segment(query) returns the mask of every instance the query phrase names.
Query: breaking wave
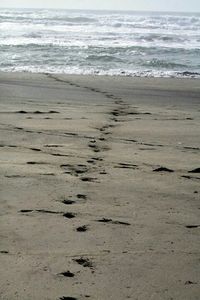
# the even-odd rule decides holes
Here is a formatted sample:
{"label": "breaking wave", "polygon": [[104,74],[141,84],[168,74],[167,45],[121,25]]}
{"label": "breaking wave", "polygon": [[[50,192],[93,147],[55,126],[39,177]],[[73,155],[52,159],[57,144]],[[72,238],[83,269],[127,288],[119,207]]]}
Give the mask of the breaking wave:
{"label": "breaking wave", "polygon": [[200,78],[200,40],[199,36],[200,26],[200,14],[156,13],[79,11],[57,10],[16,9],[10,10],[0,9],[0,70],[7,71],[44,72],[75,74],[89,74],[154,77],[173,77]]}

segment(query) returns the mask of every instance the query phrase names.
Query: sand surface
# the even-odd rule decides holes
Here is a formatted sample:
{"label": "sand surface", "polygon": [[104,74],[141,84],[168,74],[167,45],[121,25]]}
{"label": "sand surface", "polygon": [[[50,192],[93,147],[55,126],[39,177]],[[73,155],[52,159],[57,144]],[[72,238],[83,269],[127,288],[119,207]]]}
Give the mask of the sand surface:
{"label": "sand surface", "polygon": [[200,142],[199,135],[200,113],[200,80],[155,79],[103,77],[0,73],[0,263],[1,267],[0,280],[0,299],[5,300],[74,300],[92,299],[97,300],[199,300],[200,290],[200,169]]}

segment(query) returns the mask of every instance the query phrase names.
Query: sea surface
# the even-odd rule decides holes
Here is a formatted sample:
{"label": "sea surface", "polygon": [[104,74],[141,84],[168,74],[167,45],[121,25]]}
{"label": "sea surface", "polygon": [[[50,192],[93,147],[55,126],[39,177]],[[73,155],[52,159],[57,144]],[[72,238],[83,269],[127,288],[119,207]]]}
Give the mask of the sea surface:
{"label": "sea surface", "polygon": [[194,13],[173,13],[102,11],[95,11],[16,9],[0,9],[0,71],[16,71],[81,74],[116,75],[150,77],[173,77],[200,78],[200,14]]}

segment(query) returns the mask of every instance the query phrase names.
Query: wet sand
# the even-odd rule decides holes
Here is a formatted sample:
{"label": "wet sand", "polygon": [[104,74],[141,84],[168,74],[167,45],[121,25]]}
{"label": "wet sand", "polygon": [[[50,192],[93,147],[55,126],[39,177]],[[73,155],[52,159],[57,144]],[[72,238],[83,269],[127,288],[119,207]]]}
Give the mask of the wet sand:
{"label": "wet sand", "polygon": [[16,73],[0,73],[0,213],[0,253],[1,275],[0,299],[5,300],[40,300],[90,299],[99,300],[123,300],[127,299],[140,300],[198,300],[200,291],[200,206],[199,201],[200,187],[200,141],[199,137],[200,109],[200,80],[154,79],[115,77],[74,76]]}

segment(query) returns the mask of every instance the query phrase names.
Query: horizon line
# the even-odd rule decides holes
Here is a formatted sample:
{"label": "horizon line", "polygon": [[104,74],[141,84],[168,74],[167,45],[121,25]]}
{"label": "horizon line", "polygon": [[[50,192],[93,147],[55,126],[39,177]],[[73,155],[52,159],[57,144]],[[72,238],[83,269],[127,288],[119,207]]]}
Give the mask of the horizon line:
{"label": "horizon line", "polygon": [[200,11],[180,11],[176,10],[172,11],[164,10],[139,10],[115,9],[96,9],[90,8],[86,9],[80,8],[65,8],[57,7],[59,8],[51,7],[1,7],[0,5],[0,9],[35,9],[40,10],[38,9],[45,10],[62,10],[81,11],[96,11],[104,12],[102,11],[113,12],[127,12],[149,13],[176,13],[195,14],[200,14]]}

